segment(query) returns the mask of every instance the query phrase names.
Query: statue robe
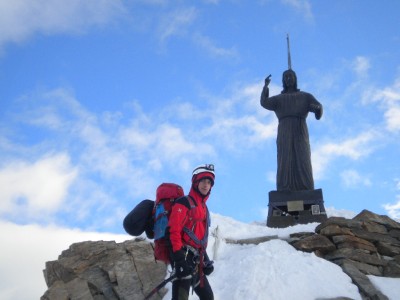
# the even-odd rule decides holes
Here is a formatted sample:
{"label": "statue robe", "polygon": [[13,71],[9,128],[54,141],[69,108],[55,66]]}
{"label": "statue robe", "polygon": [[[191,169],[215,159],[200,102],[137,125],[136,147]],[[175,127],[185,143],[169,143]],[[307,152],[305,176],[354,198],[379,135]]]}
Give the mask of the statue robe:
{"label": "statue robe", "polygon": [[308,128],[306,123],[306,119],[309,112],[315,112],[321,109],[321,104],[310,94],[302,91],[283,93],[275,96],[269,97],[269,88],[264,88],[261,97],[261,105],[268,110],[274,111],[279,121],[277,137],[277,171],[276,182],[278,191],[288,191],[313,190],[314,186]]}

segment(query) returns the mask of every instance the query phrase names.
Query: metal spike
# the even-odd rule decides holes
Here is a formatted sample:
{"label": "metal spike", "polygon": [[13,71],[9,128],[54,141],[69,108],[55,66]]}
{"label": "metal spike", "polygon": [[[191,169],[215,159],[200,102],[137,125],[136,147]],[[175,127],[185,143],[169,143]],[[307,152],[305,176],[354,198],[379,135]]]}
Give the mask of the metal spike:
{"label": "metal spike", "polygon": [[287,34],[287,40],[288,56],[288,69],[290,70],[292,69],[291,62],[290,46],[289,38],[289,34]]}

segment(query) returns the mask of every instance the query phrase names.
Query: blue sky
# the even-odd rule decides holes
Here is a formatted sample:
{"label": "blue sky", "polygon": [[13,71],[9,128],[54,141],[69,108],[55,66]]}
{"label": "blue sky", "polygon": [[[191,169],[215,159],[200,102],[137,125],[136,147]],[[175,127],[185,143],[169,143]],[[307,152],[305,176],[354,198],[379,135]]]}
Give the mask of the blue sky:
{"label": "blue sky", "polygon": [[287,69],[286,34],[290,34],[292,66],[297,74],[299,89],[312,93],[324,106],[324,115],[318,122],[311,113],[308,118],[315,186],[322,189],[326,207],[357,212],[365,209],[400,219],[400,50],[400,4],[397,0],[380,1],[314,1],[300,0],[230,1],[96,0],[0,1],[0,221],[19,226],[31,224],[104,232],[123,233],[122,218],[140,201],[147,198],[154,199],[156,187],[163,182],[177,182],[189,191],[192,168],[202,163],[215,163],[217,180],[208,203],[211,211],[246,222],[267,220],[268,192],[275,189],[276,159],[275,145],[277,122],[275,115],[260,106],[259,100],[265,76],[272,74],[271,95],[280,94],[282,72]]}

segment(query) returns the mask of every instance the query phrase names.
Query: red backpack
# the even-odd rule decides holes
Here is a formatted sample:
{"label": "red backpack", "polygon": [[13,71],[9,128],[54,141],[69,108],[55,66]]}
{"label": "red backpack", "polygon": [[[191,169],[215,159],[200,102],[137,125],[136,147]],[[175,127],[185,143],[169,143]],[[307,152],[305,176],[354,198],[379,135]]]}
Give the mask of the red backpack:
{"label": "red backpack", "polygon": [[[176,199],[184,196],[183,188],[180,185],[172,183],[163,183],[156,189],[156,201],[146,199],[140,202],[124,219],[123,225],[127,233],[134,236],[140,236],[144,231],[149,239],[154,239],[154,253],[155,259],[166,263],[170,263],[170,250],[165,236],[169,218]],[[192,231],[184,226],[183,230],[198,244],[203,245],[206,243],[208,235],[208,228],[203,240],[199,241]],[[191,209],[195,208],[196,205],[189,195],[188,199]],[[207,222],[209,227],[209,220],[208,209],[207,212]]]}
{"label": "red backpack", "polygon": [[169,250],[165,236],[166,230],[168,223],[169,218],[171,211],[176,199],[185,195],[182,187],[176,184],[172,183],[163,183],[157,188],[156,195],[156,199],[153,210],[154,230],[154,255],[156,260],[162,261],[168,264],[170,262],[169,255]]}

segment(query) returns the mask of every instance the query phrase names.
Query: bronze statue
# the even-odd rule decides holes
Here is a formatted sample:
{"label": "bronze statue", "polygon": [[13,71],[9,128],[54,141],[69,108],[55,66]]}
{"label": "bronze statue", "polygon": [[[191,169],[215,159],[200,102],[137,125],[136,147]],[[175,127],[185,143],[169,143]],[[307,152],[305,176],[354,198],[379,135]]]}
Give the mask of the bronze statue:
{"label": "bronze statue", "polygon": [[269,97],[269,86],[271,79],[271,74],[266,78],[264,87],[261,94],[260,102],[263,107],[269,110],[274,111],[279,121],[277,137],[277,191],[291,191],[314,190],[314,184],[311,161],[311,154],[308,129],[306,119],[309,112],[313,112],[318,121],[321,117],[324,111],[322,106],[311,94],[297,90],[297,80],[296,73],[291,69],[290,52],[289,52],[289,69],[284,72],[282,77],[283,87],[281,94],[275,96]]}

